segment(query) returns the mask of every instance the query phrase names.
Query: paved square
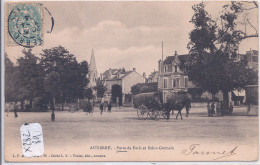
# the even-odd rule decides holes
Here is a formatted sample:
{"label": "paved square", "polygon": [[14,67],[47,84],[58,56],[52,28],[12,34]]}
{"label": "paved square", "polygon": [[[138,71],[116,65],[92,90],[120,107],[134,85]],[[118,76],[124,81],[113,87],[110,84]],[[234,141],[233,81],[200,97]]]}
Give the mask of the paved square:
{"label": "paved square", "polygon": [[41,123],[43,130],[43,134],[45,149],[45,153],[51,154],[62,153],[88,152],[92,145],[113,145],[115,152],[119,151],[116,147],[122,145],[134,144],[143,145],[147,144],[150,145],[164,144],[181,146],[180,145],[202,144],[206,149],[210,144],[214,147],[231,147],[240,146],[258,151],[258,117],[256,114],[256,108],[250,112],[249,116],[246,115],[246,107],[234,108],[234,116],[214,117],[207,117],[206,108],[192,108],[189,117],[185,117],[185,110],[183,110],[183,120],[175,120],[176,113],[168,120],[164,119],[154,120],[149,119],[143,120],[138,119],[135,108],[130,107],[122,107],[121,109],[113,108],[111,113],[105,112],[101,116],[97,107],[95,110],[93,116],[87,115],[82,111],[78,111],[73,113],[65,111],[56,111],[56,121],[51,123],[51,112],[43,112],[39,113],[31,112],[20,112],[18,118],[14,118],[13,113],[9,113],[8,118],[5,114],[5,141],[6,157],[13,158],[13,154],[21,154],[22,150],[19,130],[21,125],[25,123]]}

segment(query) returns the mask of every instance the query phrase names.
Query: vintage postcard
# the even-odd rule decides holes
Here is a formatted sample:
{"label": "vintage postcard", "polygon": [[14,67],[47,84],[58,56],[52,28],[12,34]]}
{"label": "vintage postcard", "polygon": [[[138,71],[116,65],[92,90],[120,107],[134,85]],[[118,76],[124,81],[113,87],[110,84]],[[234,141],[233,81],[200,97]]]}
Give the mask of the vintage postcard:
{"label": "vintage postcard", "polygon": [[3,161],[12,163],[23,162],[89,162],[132,161],[136,162],[189,161],[257,161],[259,156],[258,61],[259,57],[258,36],[259,24],[258,19],[259,5],[257,1],[149,1],[3,1],[2,5],[4,50],[2,54],[4,97],[2,101],[3,147]]}

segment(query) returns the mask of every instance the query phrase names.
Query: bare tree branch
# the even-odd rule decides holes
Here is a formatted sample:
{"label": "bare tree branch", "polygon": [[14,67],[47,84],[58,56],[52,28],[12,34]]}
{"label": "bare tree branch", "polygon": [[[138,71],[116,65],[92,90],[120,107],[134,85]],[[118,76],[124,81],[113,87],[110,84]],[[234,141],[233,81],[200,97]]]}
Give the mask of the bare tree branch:
{"label": "bare tree branch", "polygon": [[257,29],[253,26],[248,18],[247,17],[247,21],[250,26],[255,30],[256,34],[258,34],[258,33]]}
{"label": "bare tree branch", "polygon": [[251,38],[258,37],[258,34],[253,34],[255,35],[246,35],[240,39],[244,39]]}

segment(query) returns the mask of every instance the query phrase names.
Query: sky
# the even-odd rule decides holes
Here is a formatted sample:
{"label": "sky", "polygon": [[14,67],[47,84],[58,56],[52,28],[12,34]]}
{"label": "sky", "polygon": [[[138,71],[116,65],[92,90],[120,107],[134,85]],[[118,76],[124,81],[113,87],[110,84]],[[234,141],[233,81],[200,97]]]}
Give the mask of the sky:
{"label": "sky", "polygon": [[[164,58],[173,55],[176,50],[179,55],[188,53],[187,45],[189,41],[189,33],[193,29],[193,25],[189,22],[193,14],[192,5],[200,2],[183,1],[161,2],[149,1],[143,2],[139,1],[133,2],[120,2],[116,1],[98,2],[83,2],[85,1],[71,2],[67,1],[61,2],[47,2],[42,3],[50,12],[54,18],[55,24],[52,33],[46,33],[50,28],[50,16],[44,11],[44,45],[34,47],[33,52],[38,55],[45,49],[51,48],[60,45],[65,47],[70,53],[74,54],[79,62],[85,60],[89,62],[92,48],[95,55],[97,70],[99,74],[110,68],[119,68],[123,67],[127,70],[134,68],[141,74],[144,72],[148,75],[155,70],[158,70],[158,60],[162,58],[162,40],[163,42],[163,52]],[[251,48],[258,51],[258,38],[251,38],[243,41],[240,45],[239,53],[244,53]],[[224,2],[207,2],[206,8],[213,18],[217,18]],[[21,46],[16,46],[10,47],[6,46],[5,51],[13,62],[24,54],[20,53],[24,48]],[[258,12],[250,13],[253,24],[258,27]]]}

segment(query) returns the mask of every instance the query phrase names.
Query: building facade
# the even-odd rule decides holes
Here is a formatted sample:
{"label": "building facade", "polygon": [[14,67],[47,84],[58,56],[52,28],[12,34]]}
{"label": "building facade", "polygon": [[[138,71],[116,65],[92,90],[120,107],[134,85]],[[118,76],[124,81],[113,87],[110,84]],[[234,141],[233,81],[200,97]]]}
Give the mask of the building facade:
{"label": "building facade", "polygon": [[148,83],[157,82],[158,82],[158,71],[155,71],[155,70],[148,76],[147,81]]}
{"label": "building facade", "polygon": [[247,53],[245,54],[239,54],[238,57],[240,59],[245,58],[247,59],[249,68],[254,69],[256,71],[258,71],[258,51],[256,50],[250,50],[245,52]]}
{"label": "building facade", "polygon": [[186,59],[190,56],[188,55],[178,55],[176,51],[174,52],[176,53],[172,56],[168,56],[164,61],[160,60],[159,59],[158,66],[158,90],[162,92],[163,94],[163,101],[165,102],[169,94],[181,91],[183,91],[187,92],[189,87],[193,87],[192,83],[188,80],[188,76],[186,76],[182,70],[181,71],[180,65],[183,60],[188,60]]}
{"label": "building facade", "polygon": [[107,92],[111,95],[112,86],[116,84],[120,85],[122,87],[123,99],[122,98],[124,104],[125,101],[125,95],[131,94],[131,87],[139,83],[144,83],[146,79],[143,76],[136,72],[136,70],[134,67],[132,71],[127,71],[123,68],[117,69],[113,69],[109,68],[109,69],[104,72],[105,73],[100,74],[100,79],[108,89]]}

